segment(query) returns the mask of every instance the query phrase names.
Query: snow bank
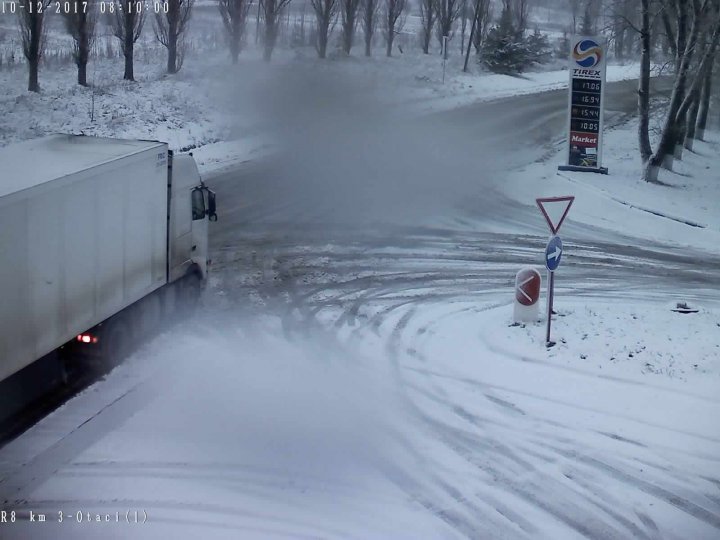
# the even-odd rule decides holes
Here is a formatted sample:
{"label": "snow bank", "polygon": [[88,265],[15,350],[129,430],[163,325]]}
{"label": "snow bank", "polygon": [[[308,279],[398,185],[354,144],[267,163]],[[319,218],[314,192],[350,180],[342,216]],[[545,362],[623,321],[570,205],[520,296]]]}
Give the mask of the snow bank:
{"label": "snow bank", "polygon": [[555,347],[545,348],[546,325],[544,321],[536,324],[513,325],[510,310],[506,308],[501,309],[502,317],[497,315],[483,324],[482,338],[492,351],[513,358],[540,362],[549,361],[601,376],[619,376],[645,384],[654,384],[692,388],[693,393],[714,397],[720,381],[720,313],[711,309],[698,308],[698,313],[682,313],[673,311],[675,304],[609,302],[593,299],[582,301],[566,296],[559,295],[555,302],[558,314],[553,317],[551,332]]}
{"label": "snow bank", "polygon": [[[558,145],[546,161],[533,164],[511,175],[503,187],[507,196],[535,207],[535,197],[563,195],[575,195],[576,199],[566,223],[581,223],[626,234],[642,239],[717,252],[720,248],[720,132],[706,131],[706,141],[695,141],[694,151],[685,151],[682,161],[675,161],[674,172],[661,171],[659,179],[664,185],[652,184],[642,181],[642,163],[639,155],[637,137],[638,120],[633,120],[625,124],[606,130],[604,139],[603,164],[610,170],[608,175],[580,172],[559,172],[556,167],[565,160],[565,144]],[[657,115],[653,120],[653,137],[657,138],[657,125],[661,119]],[[534,186],[527,190],[529,182]]]}

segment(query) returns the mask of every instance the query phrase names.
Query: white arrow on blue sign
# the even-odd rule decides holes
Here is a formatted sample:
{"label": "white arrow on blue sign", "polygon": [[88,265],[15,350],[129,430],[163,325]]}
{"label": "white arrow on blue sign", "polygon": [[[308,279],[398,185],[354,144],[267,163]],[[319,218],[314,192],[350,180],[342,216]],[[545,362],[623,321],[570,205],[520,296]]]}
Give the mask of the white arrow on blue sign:
{"label": "white arrow on blue sign", "polygon": [[545,253],[545,261],[547,269],[551,272],[553,272],[559,267],[563,249],[562,242],[559,236],[553,236],[548,242]]}

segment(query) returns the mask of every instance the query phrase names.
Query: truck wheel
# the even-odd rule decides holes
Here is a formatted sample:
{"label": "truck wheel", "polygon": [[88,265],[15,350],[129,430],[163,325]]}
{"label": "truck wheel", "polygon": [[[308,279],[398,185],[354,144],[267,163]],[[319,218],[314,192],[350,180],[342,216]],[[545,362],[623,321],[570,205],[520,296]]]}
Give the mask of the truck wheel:
{"label": "truck wheel", "polygon": [[191,273],[181,280],[179,289],[180,309],[184,316],[193,312],[197,307],[201,293],[201,278],[195,273]]}
{"label": "truck wheel", "polygon": [[111,368],[119,365],[131,350],[131,343],[132,335],[129,327],[127,323],[121,320],[112,321],[107,329],[102,335],[103,343],[103,363],[106,367]]}

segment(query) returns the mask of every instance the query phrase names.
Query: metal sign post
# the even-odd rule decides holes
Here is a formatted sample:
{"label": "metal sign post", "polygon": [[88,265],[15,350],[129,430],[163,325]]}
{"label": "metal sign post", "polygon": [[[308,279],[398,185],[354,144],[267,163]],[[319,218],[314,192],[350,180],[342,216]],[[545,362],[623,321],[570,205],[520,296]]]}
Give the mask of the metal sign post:
{"label": "metal sign post", "polygon": [[447,54],[447,44],[448,36],[443,36],[442,39],[442,50],[443,66],[443,70],[442,81],[444,85],[445,77],[446,66]]}
{"label": "metal sign post", "polygon": [[555,342],[551,341],[551,319],[553,311],[554,289],[554,276],[555,270],[559,267],[563,251],[563,246],[562,241],[557,234],[569,211],[574,201],[574,196],[567,196],[563,197],[537,198],[536,202],[544,217],[553,236],[549,240],[545,252],[545,264],[548,271],[548,288],[546,336],[546,347],[551,347],[555,345]]}
{"label": "metal sign post", "polygon": [[608,170],[602,166],[602,148],[604,95],[606,76],[606,44],[602,38],[574,36],[571,42],[569,64],[568,139],[566,165],[561,165],[558,170],[586,171],[607,174]]}
{"label": "metal sign post", "polygon": [[553,303],[554,285],[554,272],[548,270],[548,290],[547,313],[546,336],[545,342],[547,348],[554,346],[555,342],[551,342],[550,338],[551,334],[551,320]]}
{"label": "metal sign post", "polygon": [[553,310],[554,286],[554,274],[560,263],[563,249],[561,240],[559,236],[554,236],[550,238],[545,251],[545,263],[548,270],[548,294],[547,311],[546,344],[547,347],[552,347],[555,343],[550,340],[551,330],[551,318]]}

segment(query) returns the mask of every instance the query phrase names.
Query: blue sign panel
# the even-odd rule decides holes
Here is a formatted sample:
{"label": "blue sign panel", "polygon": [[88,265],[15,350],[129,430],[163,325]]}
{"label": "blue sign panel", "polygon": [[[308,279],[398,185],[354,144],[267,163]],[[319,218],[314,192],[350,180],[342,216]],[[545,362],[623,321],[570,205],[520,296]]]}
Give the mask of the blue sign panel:
{"label": "blue sign panel", "polygon": [[545,253],[545,263],[548,270],[552,272],[556,270],[560,263],[563,248],[561,240],[559,236],[553,236],[548,242]]}

